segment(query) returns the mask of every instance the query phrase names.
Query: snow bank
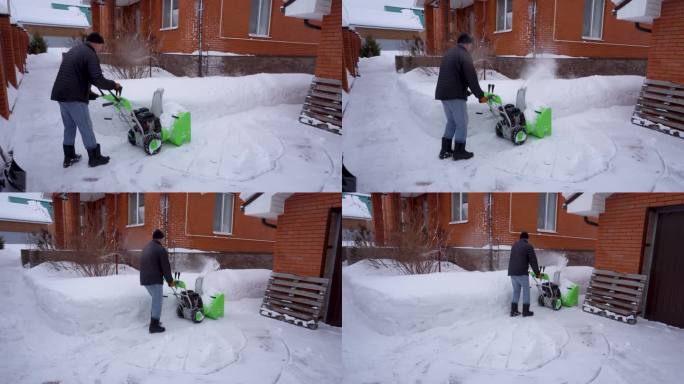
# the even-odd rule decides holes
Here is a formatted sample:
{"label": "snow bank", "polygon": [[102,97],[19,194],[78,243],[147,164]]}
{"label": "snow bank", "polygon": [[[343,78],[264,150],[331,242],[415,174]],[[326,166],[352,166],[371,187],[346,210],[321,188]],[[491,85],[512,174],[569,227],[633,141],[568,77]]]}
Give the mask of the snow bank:
{"label": "snow bank", "polygon": [[371,214],[368,205],[358,196],[354,194],[344,194],[342,200],[342,210],[344,218],[350,218],[370,220],[371,218]]}
{"label": "snow bank", "polygon": [[[207,300],[212,295],[218,292],[222,292],[225,296],[225,300],[230,301],[235,301],[247,298],[262,298],[266,289],[268,281],[272,271],[264,269],[242,269],[238,270],[232,269],[226,269],[212,272],[210,272],[204,275],[203,286],[203,300]],[[211,301],[204,301],[208,303]]]}
{"label": "snow bank", "polygon": [[[103,332],[113,328],[124,328],[136,323],[146,322],[149,317],[150,295],[140,284],[138,274],[117,275],[104,277],[74,277],[72,272],[52,272],[44,262],[43,264],[26,272],[24,278],[27,285],[32,289],[39,307],[51,320],[49,325],[60,333],[72,335]],[[165,311],[172,310],[169,306]]]}
{"label": "snow bank", "polygon": [[350,295],[352,301],[369,327],[378,333],[389,336],[395,334],[420,331],[460,323],[467,323],[498,315],[509,305],[512,289],[510,280],[505,271],[487,272],[451,272],[422,275],[398,276],[369,274],[366,260],[345,268],[343,275],[350,288],[344,295]]}
{"label": "snow bank", "polygon": [[[538,60],[539,64],[526,69],[525,79],[505,80],[480,80],[480,87],[486,91],[488,84],[495,84],[495,93],[501,97],[504,104],[510,103],[514,104],[518,89],[522,86],[527,86],[526,101],[527,106],[547,105],[553,109],[553,120],[595,108],[604,108],[621,105],[631,106],[635,104],[644,78],[640,76],[594,76],[572,79],[554,79],[554,60]],[[399,87],[409,98],[411,111],[424,121],[429,122],[440,121],[440,124],[428,124],[427,133],[435,137],[442,137],[444,120],[441,103],[433,99],[437,80],[437,75],[429,75],[418,68],[399,76]],[[473,95],[468,100],[468,104],[479,104]],[[479,107],[472,110],[480,111]]]}

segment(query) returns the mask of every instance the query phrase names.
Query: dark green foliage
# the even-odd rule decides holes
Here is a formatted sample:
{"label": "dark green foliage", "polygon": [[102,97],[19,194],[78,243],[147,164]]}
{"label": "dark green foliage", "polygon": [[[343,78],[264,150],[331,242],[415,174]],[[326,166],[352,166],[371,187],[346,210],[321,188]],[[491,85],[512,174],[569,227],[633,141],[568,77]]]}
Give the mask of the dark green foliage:
{"label": "dark green foliage", "polygon": [[30,42],[29,49],[29,53],[31,54],[35,54],[46,53],[47,51],[47,45],[44,39],[40,34],[36,33],[37,34],[34,34]]}
{"label": "dark green foliage", "polygon": [[377,42],[372,36],[367,36],[361,48],[360,57],[368,57],[379,56],[381,51],[381,47]]}

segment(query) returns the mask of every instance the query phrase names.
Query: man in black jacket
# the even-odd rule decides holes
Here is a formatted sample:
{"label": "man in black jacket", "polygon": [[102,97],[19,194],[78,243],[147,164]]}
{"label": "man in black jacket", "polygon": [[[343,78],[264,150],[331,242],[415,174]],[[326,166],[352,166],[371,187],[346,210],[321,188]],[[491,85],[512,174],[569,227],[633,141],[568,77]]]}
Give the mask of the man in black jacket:
{"label": "man in black jacket", "polygon": [[145,286],[152,298],[151,313],[151,319],[149,329],[150,333],[164,332],[165,328],[161,327],[160,318],[162,309],[163,279],[166,279],[168,286],[173,288],[175,284],[172,276],[167,251],[160,242],[164,238],[164,234],[161,230],[156,229],[153,234],[153,240],[148,243],[143,250],[140,262],[140,284]]}
{"label": "man in black jacket", "polygon": [[[456,47],[449,49],[442,59],[435,95],[436,99],[442,101],[443,106],[447,121],[439,155],[440,160],[453,156],[453,160],[470,159],[474,154],[465,150],[467,134],[468,119],[466,103],[468,95],[472,92],[481,103],[486,103],[488,99],[480,88],[470,52],[473,41],[469,34],[463,33],[458,38]],[[452,151],[452,139],[455,143]]]}
{"label": "man in black jacket", "polygon": [[100,146],[96,141],[88,108],[89,100],[95,100],[98,96],[91,91],[91,85],[108,90],[120,90],[121,86],[117,83],[104,77],[101,70],[99,59],[97,55],[104,47],[104,39],[98,33],[94,32],[87,36],[85,42],[74,47],[65,53],[52,89],[51,100],[58,101],[64,127],[64,136],[63,143],[64,157],[63,168],[69,167],[80,160],[81,156],[75,152],[75,138],[77,127],[80,132],[83,143],[88,153],[90,168],[108,163],[109,157],[101,155]]}
{"label": "man in black jacket", "polygon": [[518,303],[521,287],[523,292],[523,317],[533,316],[533,312],[529,312],[530,300],[530,291],[528,269],[528,264],[532,269],[536,276],[540,277],[540,273],[534,247],[528,242],[529,236],[527,232],[523,231],[520,235],[520,239],[513,245],[511,250],[508,271],[513,287],[513,293],[510,316],[516,316],[521,314],[518,311]]}

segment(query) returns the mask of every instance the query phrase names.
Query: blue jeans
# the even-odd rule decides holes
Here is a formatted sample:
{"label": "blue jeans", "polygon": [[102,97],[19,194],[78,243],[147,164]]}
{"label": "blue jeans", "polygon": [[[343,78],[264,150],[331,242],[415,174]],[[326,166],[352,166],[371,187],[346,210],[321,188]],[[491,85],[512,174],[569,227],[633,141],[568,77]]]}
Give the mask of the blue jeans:
{"label": "blue jeans", "polygon": [[466,100],[454,99],[452,100],[441,100],[447,121],[443,138],[453,139],[458,143],[466,143],[468,120]]}
{"label": "blue jeans", "polygon": [[75,138],[77,127],[80,132],[83,143],[86,149],[90,150],[95,148],[97,144],[93,129],[93,125],[91,120],[87,103],[81,102],[59,102],[60,110],[64,128],[64,135],[63,144],[73,146],[75,142]]}
{"label": "blue jeans", "polygon": [[521,275],[519,276],[510,276],[513,288],[513,292],[512,303],[517,304],[519,299],[521,287],[523,292],[523,304],[530,304],[530,292],[529,279],[528,275]]}
{"label": "blue jeans", "polygon": [[146,285],[144,286],[152,297],[151,313],[151,317],[156,319],[160,319],[162,308],[162,303],[163,291],[162,284],[154,284],[150,285]]}

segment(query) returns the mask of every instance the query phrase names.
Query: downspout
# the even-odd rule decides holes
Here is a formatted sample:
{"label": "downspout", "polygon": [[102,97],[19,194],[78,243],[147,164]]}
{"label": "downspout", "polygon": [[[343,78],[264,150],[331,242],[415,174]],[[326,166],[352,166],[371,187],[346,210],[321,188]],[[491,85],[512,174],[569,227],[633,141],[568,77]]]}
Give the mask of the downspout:
{"label": "downspout", "polygon": [[273,224],[268,222],[266,218],[262,218],[261,221],[261,223],[265,226],[270,228],[277,229],[277,224]]}
{"label": "downspout", "polygon": [[493,203],[492,198],[492,193],[487,193],[487,218],[488,224],[489,250],[490,270],[494,270],[493,265],[494,267],[493,258],[493,228],[492,217],[493,219],[492,207]]}
{"label": "downspout", "polygon": [[202,33],[203,29],[203,0],[199,0],[198,9],[198,76],[203,77],[202,63],[203,35]]}
{"label": "downspout", "polygon": [[536,33],[537,11],[537,0],[533,0],[533,6],[532,13],[533,11],[532,20],[532,34],[533,52],[533,57],[536,58],[537,49],[536,42]]}
{"label": "downspout", "polygon": [[[616,5],[612,11],[613,16],[617,16],[618,11],[624,7],[628,4],[633,0],[625,0],[620,3]],[[641,26],[639,22],[635,22],[635,28],[641,32],[652,33],[652,29],[646,28]]]}
{"label": "downspout", "polygon": [[[573,202],[583,194],[582,192],[578,192],[580,193],[575,193],[573,194],[564,202],[563,207],[566,211],[569,204]],[[586,224],[598,227],[600,225],[599,224],[590,220],[588,216],[583,216],[584,221]]]}

